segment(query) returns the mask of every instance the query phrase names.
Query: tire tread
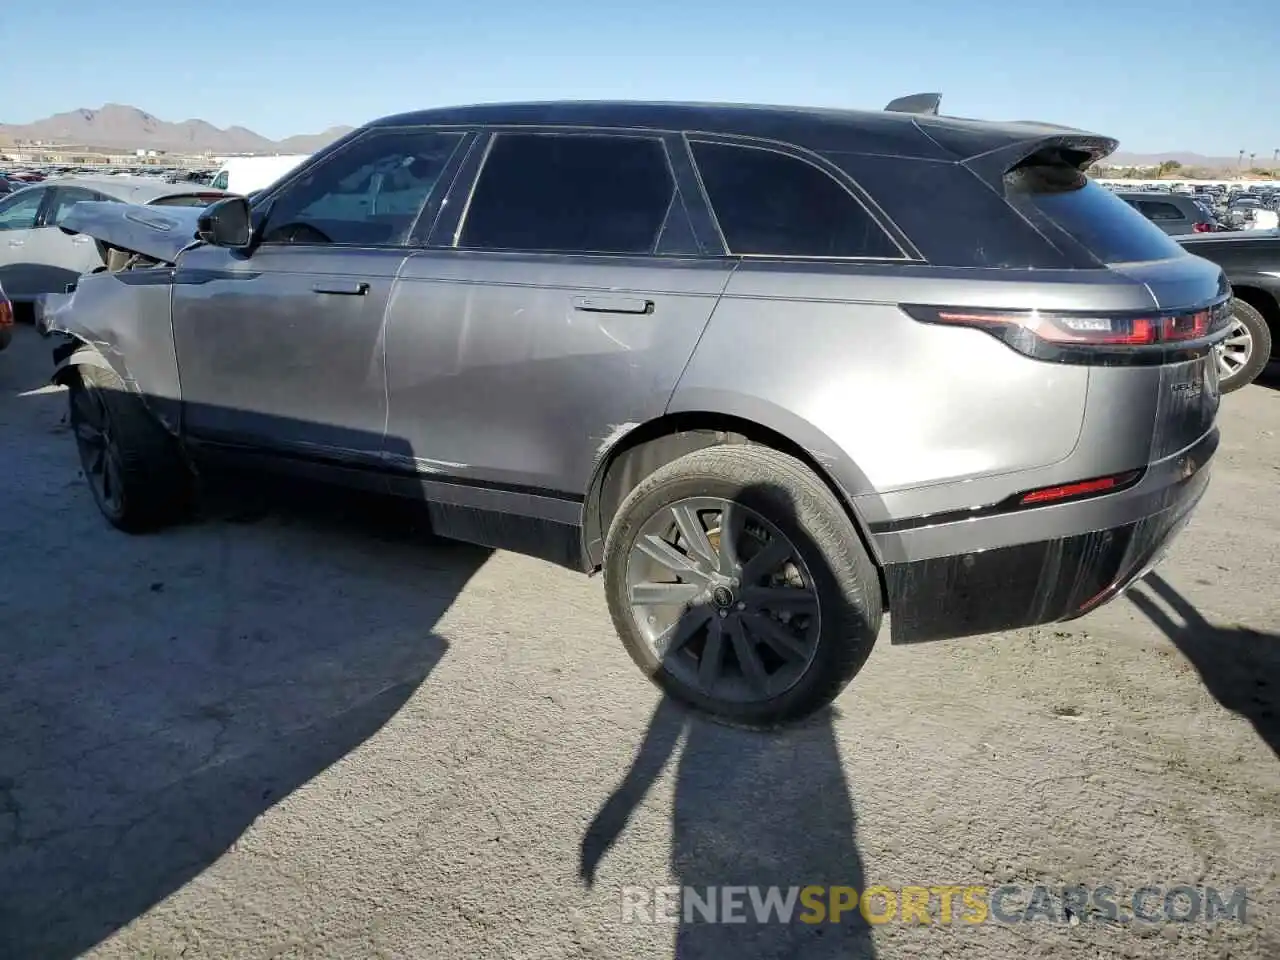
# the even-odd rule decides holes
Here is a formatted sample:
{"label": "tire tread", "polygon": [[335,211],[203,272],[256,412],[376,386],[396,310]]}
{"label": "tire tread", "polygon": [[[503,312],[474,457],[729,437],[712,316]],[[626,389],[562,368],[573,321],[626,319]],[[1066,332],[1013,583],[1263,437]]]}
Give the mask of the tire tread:
{"label": "tire tread", "polygon": [[149,532],[171,524],[183,518],[191,508],[192,475],[183,458],[174,437],[158,423],[139,397],[131,393],[118,375],[101,367],[85,365],[79,368],[81,384],[73,384],[72,389],[93,389],[99,391],[110,417],[112,429],[118,439],[117,447],[121,463],[121,480],[124,490],[124,508],[119,518],[107,518],[118,528],[131,533]]}
{"label": "tire tread", "polygon": [[716,716],[747,727],[768,728],[798,720],[830,703],[862,668],[871,652],[883,615],[879,575],[852,521],[832,491],[801,460],[773,448],[751,444],[724,444],[697,450],[668,463],[643,479],[622,502],[606,537],[605,556],[606,585],[615,626],[633,658],[667,692],[689,702],[661,668],[655,672],[636,645],[645,645],[632,623],[619,571],[625,570],[624,539],[647,517],[631,518],[638,505],[672,483],[728,484],[745,489],[761,483],[779,486],[791,496],[795,519],[821,554],[842,598],[836,609],[843,614],[832,630],[824,623],[817,661],[797,687],[770,702],[753,715]]}

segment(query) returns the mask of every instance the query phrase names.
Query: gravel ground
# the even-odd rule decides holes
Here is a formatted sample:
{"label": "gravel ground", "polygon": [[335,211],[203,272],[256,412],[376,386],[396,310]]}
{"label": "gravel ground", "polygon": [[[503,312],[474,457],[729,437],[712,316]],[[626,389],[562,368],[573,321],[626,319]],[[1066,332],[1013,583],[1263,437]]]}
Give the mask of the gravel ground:
{"label": "gravel ground", "polygon": [[[416,538],[399,511],[309,498],[248,516],[228,511],[158,535],[128,538],[101,522],[83,485],[58,390],[41,390],[49,346],[25,327],[0,359],[0,835],[0,958],[279,957],[816,958],[1280,957],[1280,717],[1276,712],[1280,673],[1280,391],[1258,384],[1224,400],[1223,441],[1209,495],[1157,576],[1110,606],[1070,625],[914,647],[881,646],[834,710],[801,728],[768,737],[718,729],[660,701],[615,641],[598,582],[523,557]],[[1247,922],[1129,924],[1077,911],[1076,922],[711,925],[623,922],[623,887],[669,885],[1002,885],[1247,886]]]}

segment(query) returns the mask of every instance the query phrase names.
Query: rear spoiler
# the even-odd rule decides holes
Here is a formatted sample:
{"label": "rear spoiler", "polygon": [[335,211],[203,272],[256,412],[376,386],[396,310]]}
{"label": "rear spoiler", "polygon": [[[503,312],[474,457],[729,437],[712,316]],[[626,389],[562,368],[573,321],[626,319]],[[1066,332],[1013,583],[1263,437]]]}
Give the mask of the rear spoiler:
{"label": "rear spoiler", "polygon": [[943,117],[939,113],[941,93],[920,93],[897,98],[885,106],[884,111],[911,114],[919,118],[915,123],[940,145],[962,158],[962,164],[991,185],[997,185],[1003,177],[1034,158],[1041,158],[1048,163],[1071,166],[1082,172],[1117,149],[1119,141],[1071,127],[1034,121],[991,123]]}
{"label": "rear spoiler", "polygon": [[1081,131],[1071,131],[1067,128],[1041,128],[1040,135],[1036,135],[1035,126],[1028,124],[1028,138],[1003,145],[964,160],[962,164],[988,183],[997,184],[1007,175],[1024,166],[1039,162],[1056,166],[1069,166],[1083,173],[1091,166],[1115,151],[1118,146],[1117,140]]}
{"label": "rear spoiler", "polygon": [[884,107],[883,111],[925,115],[938,115],[941,97],[941,93],[919,93],[898,98],[893,100]]}

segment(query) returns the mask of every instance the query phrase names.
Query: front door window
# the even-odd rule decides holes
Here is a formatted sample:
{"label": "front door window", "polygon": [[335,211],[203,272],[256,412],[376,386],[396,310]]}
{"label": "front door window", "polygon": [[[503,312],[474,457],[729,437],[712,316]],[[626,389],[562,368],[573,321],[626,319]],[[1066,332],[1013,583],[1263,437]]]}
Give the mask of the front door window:
{"label": "front door window", "polygon": [[422,130],[389,130],[372,132],[302,174],[300,178],[290,183],[271,203],[263,233],[263,244],[329,244],[351,246],[402,246],[422,208],[463,135]]}

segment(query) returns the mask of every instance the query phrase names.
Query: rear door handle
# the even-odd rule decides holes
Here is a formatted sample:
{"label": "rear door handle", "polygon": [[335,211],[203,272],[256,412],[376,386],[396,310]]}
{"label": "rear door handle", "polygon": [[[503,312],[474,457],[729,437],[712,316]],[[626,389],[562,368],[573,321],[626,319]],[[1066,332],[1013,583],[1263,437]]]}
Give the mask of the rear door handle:
{"label": "rear door handle", "polygon": [[587,312],[631,314],[651,314],[654,310],[654,302],[648,299],[607,296],[583,296],[573,298],[573,306],[575,310]]}
{"label": "rear door handle", "polygon": [[24,245],[25,241],[20,239],[10,239],[7,245],[15,247]]}
{"label": "rear door handle", "polygon": [[348,283],[327,283],[314,286],[313,291],[320,294],[333,295],[362,296],[368,292],[370,285],[366,282],[361,281]]}

